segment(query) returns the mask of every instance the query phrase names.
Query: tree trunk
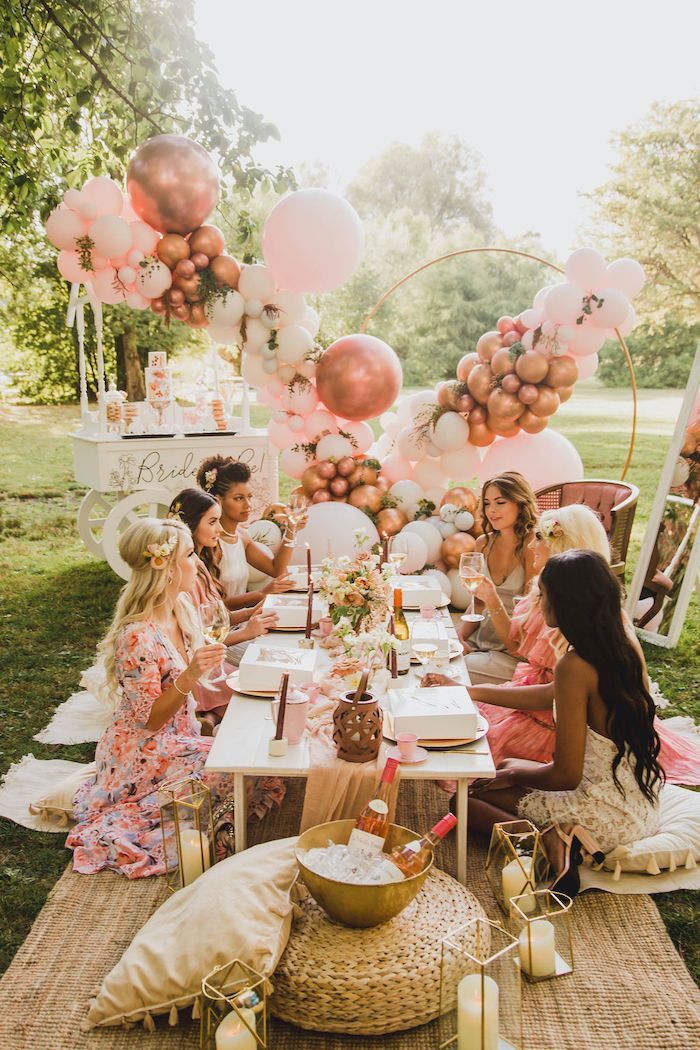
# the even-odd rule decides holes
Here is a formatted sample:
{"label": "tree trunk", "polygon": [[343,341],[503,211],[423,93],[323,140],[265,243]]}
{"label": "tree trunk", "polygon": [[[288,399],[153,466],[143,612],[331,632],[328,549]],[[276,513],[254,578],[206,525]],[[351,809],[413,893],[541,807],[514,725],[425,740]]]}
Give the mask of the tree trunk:
{"label": "tree trunk", "polygon": [[139,357],[135,327],[129,326],[115,341],[117,357],[119,383],[127,391],[129,402],[145,401],[145,387],[144,376]]}

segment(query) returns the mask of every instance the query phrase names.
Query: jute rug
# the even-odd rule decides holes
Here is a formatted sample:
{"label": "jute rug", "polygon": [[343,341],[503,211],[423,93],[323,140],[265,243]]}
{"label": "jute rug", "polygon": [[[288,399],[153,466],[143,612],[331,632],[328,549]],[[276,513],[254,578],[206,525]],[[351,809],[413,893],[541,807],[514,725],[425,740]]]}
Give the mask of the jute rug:
{"label": "jute rug", "polygon": [[[654,905],[647,896],[615,897],[596,892],[580,897],[574,904],[575,974],[523,989],[525,1046],[542,1050],[609,1050],[614,1047],[641,1050],[686,1050],[700,1047],[700,995],[672,945]],[[128,1031],[116,1028],[81,1031],[87,1001],[134,935],[166,895],[160,879],[128,881],[117,875],[79,876],[67,871],[59,881],[0,984],[0,1050],[194,1050],[198,1044],[198,1025],[189,1021],[171,1029],[166,1018],[157,1018],[157,1033],[149,1034],[140,1027]],[[273,1021],[271,1028],[271,1050],[369,1050],[372,1046],[394,1050],[435,1050],[436,1029],[432,1025],[395,1036],[376,1039],[315,1034]],[[443,813],[444,797],[430,785],[407,781],[401,788],[398,821],[415,829],[426,829]],[[301,807],[302,781],[290,781],[288,797],[282,810],[252,831],[252,841],[292,834],[296,830]],[[470,842],[469,884],[493,918],[498,917],[483,872],[484,850]],[[450,841],[442,847],[440,864],[454,873],[454,846]]]}

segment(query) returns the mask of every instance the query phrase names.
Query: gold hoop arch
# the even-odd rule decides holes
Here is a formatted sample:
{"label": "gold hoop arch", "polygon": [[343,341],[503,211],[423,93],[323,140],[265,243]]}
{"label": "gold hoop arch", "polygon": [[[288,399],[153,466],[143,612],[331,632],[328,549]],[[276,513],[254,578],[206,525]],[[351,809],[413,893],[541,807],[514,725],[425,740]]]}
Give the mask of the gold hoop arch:
{"label": "gold hoop arch", "polygon": [[[433,266],[450,259],[461,256],[482,253],[497,253],[514,255],[532,260],[560,274],[564,273],[563,269],[549,261],[530,253],[513,249],[493,247],[481,247],[477,248],[456,250],[429,260],[401,278],[383,294],[367,314],[360,327],[360,332],[364,334],[370,322],[385,302],[400,288],[415,276]],[[637,425],[637,391],[636,378],[630,353],[625,340],[616,327],[614,331],[625,357],[630,379],[633,404],[632,424],[627,454],[620,480],[624,480],[628,472],[635,446]]]}

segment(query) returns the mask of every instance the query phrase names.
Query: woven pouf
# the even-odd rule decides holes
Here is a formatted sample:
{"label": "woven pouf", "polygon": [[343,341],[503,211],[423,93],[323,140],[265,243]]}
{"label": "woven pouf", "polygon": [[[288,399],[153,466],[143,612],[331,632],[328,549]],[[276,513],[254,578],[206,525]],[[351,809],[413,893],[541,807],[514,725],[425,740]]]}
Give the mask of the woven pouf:
{"label": "woven pouf", "polygon": [[387,923],[368,929],[353,929],[332,921],[310,895],[300,903],[301,915],[295,919],[287,948],[273,977],[274,993],[269,1003],[272,1014],[299,1027],[318,1031],[378,1035],[403,1030],[427,1023],[439,1015],[441,939],[448,931],[473,919],[486,917],[475,896],[447,874],[436,870],[430,874],[420,894],[404,911]]}

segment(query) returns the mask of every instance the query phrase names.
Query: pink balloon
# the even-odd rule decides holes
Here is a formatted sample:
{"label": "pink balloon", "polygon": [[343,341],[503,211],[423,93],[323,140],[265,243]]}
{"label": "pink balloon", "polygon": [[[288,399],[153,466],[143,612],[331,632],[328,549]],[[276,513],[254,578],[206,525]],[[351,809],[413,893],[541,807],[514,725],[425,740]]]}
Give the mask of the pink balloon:
{"label": "pink balloon", "polygon": [[305,429],[311,441],[316,441],[325,434],[337,434],[339,429],[334,416],[325,409],[318,407],[307,416],[305,422]]}
{"label": "pink balloon", "polygon": [[382,477],[391,485],[399,481],[412,479],[412,468],[410,462],[406,460],[398,454],[395,453],[388,456],[382,463]]}
{"label": "pink balloon", "polygon": [[[630,305],[627,317],[625,319],[622,324],[618,326],[618,330],[623,337],[625,337],[637,326],[637,316],[634,307]],[[610,334],[614,337],[614,332]]]}
{"label": "pink balloon", "polygon": [[576,333],[573,339],[568,343],[568,353],[578,358],[586,356],[590,354],[597,353],[602,347],[606,337],[604,332],[590,324],[584,324],[576,327]]}
{"label": "pink balloon", "polygon": [[265,382],[265,387],[274,401],[274,403],[277,403],[285,389],[285,385],[279,380],[277,376],[272,376]]}
{"label": "pink balloon", "polygon": [[137,221],[129,223],[132,234],[132,240],[133,248],[139,250],[145,255],[151,255],[160,239],[160,234],[145,223],[141,221]]}
{"label": "pink balloon", "polygon": [[94,278],[96,271],[87,271],[82,269],[77,252],[63,250],[59,253],[57,264],[59,272],[64,278],[72,283],[84,283]]}
{"label": "pink balloon", "polygon": [[93,241],[95,252],[111,259],[116,259],[125,255],[133,246],[131,229],[128,223],[115,215],[101,215],[93,221],[89,228],[89,235]]}
{"label": "pink balloon", "polygon": [[588,292],[605,285],[606,275],[606,265],[601,255],[593,249],[587,248],[582,248],[573,252],[565,264],[565,275],[568,282]]}
{"label": "pink balloon", "polygon": [[628,258],[622,258],[615,261],[608,266],[604,283],[605,287],[617,289],[623,293],[630,299],[635,298],[641,291],[646,279],[644,269],[636,260]]}
{"label": "pink balloon", "polygon": [[57,248],[61,250],[74,251],[76,239],[84,236],[87,230],[87,225],[81,217],[69,208],[59,207],[52,212],[46,223],[46,231],[49,241]]}
{"label": "pink balloon", "polygon": [[115,181],[106,176],[96,176],[88,180],[84,185],[81,191],[81,201],[91,203],[95,208],[95,216],[119,216],[123,210],[124,199],[121,189]]}
{"label": "pink balloon", "polygon": [[135,281],[137,276],[137,271],[132,267],[128,265],[126,265],[119,267],[118,272],[119,280],[126,286],[132,285]]}
{"label": "pink balloon", "polygon": [[131,291],[127,293],[126,300],[127,305],[132,309],[141,310],[147,309],[150,305],[150,301],[136,291]]}
{"label": "pink balloon", "polygon": [[290,448],[284,448],[280,455],[279,464],[281,469],[289,476],[297,480],[301,478],[308,464],[306,456],[303,451],[294,451]]}
{"label": "pink balloon", "polygon": [[299,442],[299,437],[290,430],[286,423],[280,423],[272,419],[268,425],[268,436],[270,443],[279,449],[288,449]]}
{"label": "pink balloon", "polygon": [[312,412],[317,406],[319,399],[315,386],[310,383],[304,386],[296,384],[291,388],[285,387],[280,397],[280,403],[286,410],[302,416],[306,416]]}
{"label": "pink balloon", "polygon": [[125,301],[127,292],[119,283],[117,272],[111,266],[107,269],[99,272],[93,277],[93,284],[95,291],[102,302],[106,304],[116,305]]}
{"label": "pink balloon", "polygon": [[120,217],[129,223],[140,221],[138,215],[134,210],[128,195],[124,194],[124,200]]}
{"label": "pink balloon", "polygon": [[581,289],[571,284],[564,283],[552,287],[545,298],[543,309],[543,317],[559,323],[568,324],[575,322],[582,313],[583,307]]}
{"label": "pink balloon", "polygon": [[625,294],[615,289],[605,288],[597,292],[601,306],[593,302],[592,307],[592,323],[599,329],[616,328],[626,320],[631,305]]}
{"label": "pink balloon", "polygon": [[364,247],[364,232],[359,216],[346,200],[326,190],[313,188],[290,193],[276,204],[266,221],[263,231],[262,246],[265,262],[274,274],[280,287],[289,291],[319,293],[330,291],[346,282],[360,265]]}
{"label": "pink balloon", "polygon": [[599,363],[598,353],[595,353],[580,357],[575,358],[578,368],[578,380],[581,381],[592,377],[598,369]]}
{"label": "pink balloon", "polygon": [[355,454],[365,454],[374,442],[374,432],[369,424],[365,422],[351,422],[342,427],[344,433],[349,433],[356,443],[353,447]]}
{"label": "pink balloon", "polygon": [[479,475],[482,483],[504,471],[517,471],[525,477],[535,491],[559,483],[581,480],[584,476],[582,461],[575,447],[565,437],[550,428],[532,436],[523,431],[511,438],[498,438],[488,449],[479,469]]}

